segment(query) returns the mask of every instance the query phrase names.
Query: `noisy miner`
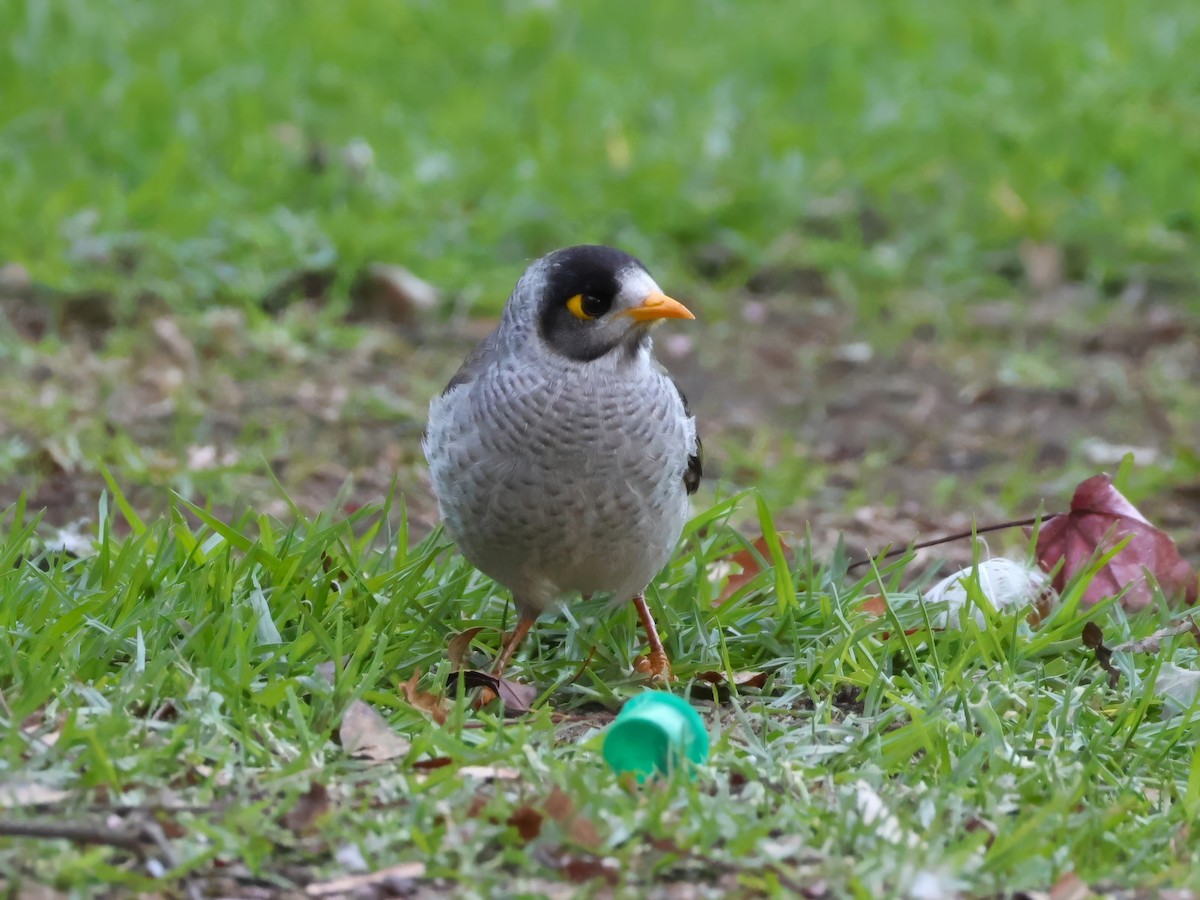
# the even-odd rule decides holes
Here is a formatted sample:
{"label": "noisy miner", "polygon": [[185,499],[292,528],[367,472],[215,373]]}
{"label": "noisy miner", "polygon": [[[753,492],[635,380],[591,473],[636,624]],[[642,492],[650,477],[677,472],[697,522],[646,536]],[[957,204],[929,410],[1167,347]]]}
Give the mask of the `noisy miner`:
{"label": "noisy miner", "polygon": [[498,678],[541,613],[576,595],[609,594],[614,605],[633,600],[648,635],[649,653],[640,669],[656,679],[670,678],[670,666],[643,593],[670,559],[688,515],[689,498],[702,478],[702,447],[686,399],[653,355],[651,330],[664,319],[694,319],[687,307],[664,294],[640,260],[611,246],[582,245],[554,251],[531,264],[516,284],[497,327],[467,357],[442,394],[432,401],[423,445],[445,529],[469,562],[511,591],[520,618],[493,665]]}

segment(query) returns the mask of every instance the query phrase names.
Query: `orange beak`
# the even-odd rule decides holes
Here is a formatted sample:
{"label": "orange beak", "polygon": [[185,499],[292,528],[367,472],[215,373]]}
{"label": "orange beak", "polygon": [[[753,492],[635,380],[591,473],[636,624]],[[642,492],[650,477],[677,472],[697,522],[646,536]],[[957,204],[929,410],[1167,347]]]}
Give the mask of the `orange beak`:
{"label": "orange beak", "polygon": [[640,323],[649,322],[665,319],[695,319],[694,314],[679,302],[659,292],[653,292],[646,296],[640,305],[625,311],[625,315]]}

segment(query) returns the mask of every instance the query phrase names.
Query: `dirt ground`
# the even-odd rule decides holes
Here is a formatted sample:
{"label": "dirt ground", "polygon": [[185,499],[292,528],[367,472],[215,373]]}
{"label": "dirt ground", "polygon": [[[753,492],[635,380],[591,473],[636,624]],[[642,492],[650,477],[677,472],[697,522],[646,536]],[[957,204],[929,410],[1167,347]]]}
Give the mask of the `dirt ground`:
{"label": "dirt ground", "polygon": [[[733,295],[724,310],[662,333],[656,346],[697,412],[706,451],[706,487],[696,502],[712,502],[714,488],[759,487],[785,527],[801,536],[811,529],[816,552],[827,553],[843,533],[853,554],[987,524],[1067,506],[1073,485],[1095,471],[1114,471],[1126,451],[1163,477],[1138,499],[1147,516],[1174,535],[1186,557],[1200,557],[1200,468],[1196,464],[1200,331],[1183,301],[1147,291],[1106,301],[1084,288],[1066,285],[1030,297],[965,305],[950,328],[919,294],[897,300],[896,327],[861,321],[844,304],[788,284]],[[26,492],[51,526],[94,518],[103,484],[98,462],[108,464],[136,507],[150,515],[166,507],[171,488],[230,513],[248,507],[287,519],[290,507],[272,481],[268,466],[302,511],[349,510],[384,497],[395,477],[416,535],[434,526],[436,514],[419,449],[425,406],[492,322],[478,319],[379,321],[352,342],[324,333],[318,305],[302,300],[281,312],[277,327],[250,327],[240,311],[218,308],[186,324],[153,309],[121,331],[103,316],[59,316],[62,343],[35,341],[46,325],[32,296],[0,295],[10,346],[8,374],[0,377],[0,444],[25,448],[0,486],[0,506]],[[967,542],[938,555],[970,559]]]}

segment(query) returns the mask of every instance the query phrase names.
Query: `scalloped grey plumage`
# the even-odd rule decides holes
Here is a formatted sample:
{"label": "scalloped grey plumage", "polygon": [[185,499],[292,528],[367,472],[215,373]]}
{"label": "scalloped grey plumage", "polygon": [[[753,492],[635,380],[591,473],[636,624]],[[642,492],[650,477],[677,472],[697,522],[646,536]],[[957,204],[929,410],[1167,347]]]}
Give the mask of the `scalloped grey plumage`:
{"label": "scalloped grey plumage", "polygon": [[[520,279],[506,305],[499,327],[472,351],[440,397],[432,401],[424,446],[445,527],[466,559],[512,591],[518,608],[535,614],[574,594],[610,593],[615,604],[639,595],[669,560],[688,516],[689,497],[700,481],[702,452],[693,416],[681,392],[653,356],[651,340],[643,328],[627,343],[586,362],[562,355],[539,333],[537,319],[552,267],[569,264],[570,247],[533,262]],[[636,259],[637,272],[623,276],[657,288]]]}

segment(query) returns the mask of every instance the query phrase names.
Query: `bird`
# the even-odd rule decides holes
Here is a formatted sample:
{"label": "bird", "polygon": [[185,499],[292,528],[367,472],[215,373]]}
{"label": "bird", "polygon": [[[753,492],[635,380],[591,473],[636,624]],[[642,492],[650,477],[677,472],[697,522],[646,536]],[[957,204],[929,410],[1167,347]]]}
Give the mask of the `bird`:
{"label": "bird", "polygon": [[423,445],[443,527],[468,562],[511,592],[519,619],[506,636],[490,673],[499,679],[538,617],[574,597],[607,594],[613,607],[632,601],[647,633],[648,652],[637,667],[654,682],[671,679],[670,665],[644,592],[671,558],[689,515],[689,504],[703,473],[703,449],[687,399],[654,355],[651,331],[663,321],[695,319],[689,308],[665,294],[640,260],[621,250],[603,245],[579,245],[556,250],[532,262],[516,283],[496,327],[467,356],[442,393],[431,401]]}

